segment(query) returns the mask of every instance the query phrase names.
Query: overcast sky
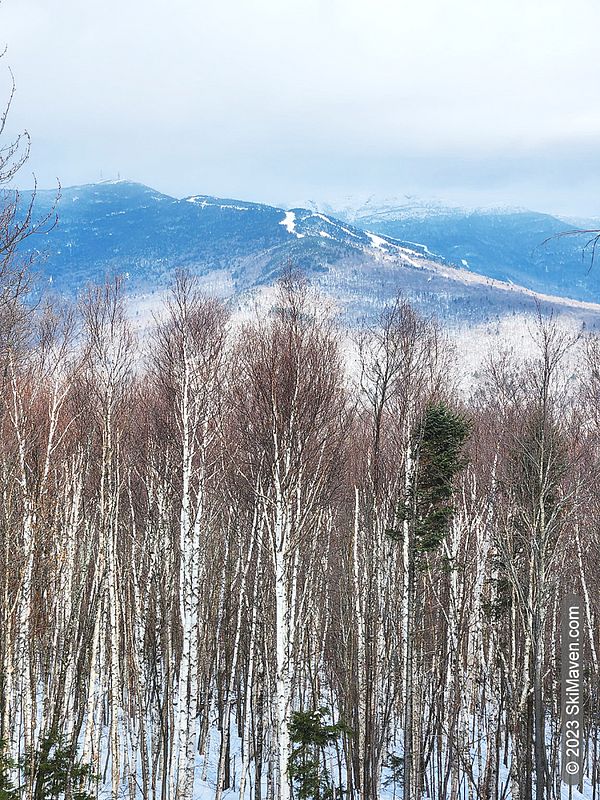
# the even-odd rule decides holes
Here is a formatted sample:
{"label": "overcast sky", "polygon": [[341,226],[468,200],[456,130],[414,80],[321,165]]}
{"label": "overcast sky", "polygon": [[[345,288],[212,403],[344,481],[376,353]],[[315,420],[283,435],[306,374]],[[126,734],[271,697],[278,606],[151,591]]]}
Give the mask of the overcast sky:
{"label": "overcast sky", "polygon": [[384,197],[410,195],[469,205],[517,205],[570,214],[600,216],[600,2],[594,0],[232,0],[3,0],[0,6],[0,37],[9,49],[0,63],[0,89],[6,95],[9,65],[15,74],[17,93],[11,115],[11,130],[26,127],[33,139],[30,166],[42,186],[77,184],[122,176],[178,196],[204,193],[292,205],[309,199],[335,201],[347,195]]}

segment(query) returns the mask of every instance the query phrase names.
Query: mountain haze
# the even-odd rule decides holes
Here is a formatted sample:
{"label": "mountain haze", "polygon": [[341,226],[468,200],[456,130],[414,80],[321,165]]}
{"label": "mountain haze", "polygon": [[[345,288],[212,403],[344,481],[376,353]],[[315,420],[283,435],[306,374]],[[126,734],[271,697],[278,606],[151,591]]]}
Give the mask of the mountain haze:
{"label": "mountain haze", "polygon": [[[308,208],[287,209],[258,203],[200,195],[177,199],[136,183],[120,181],[65,188],[58,204],[59,224],[47,234],[30,239],[26,245],[36,252],[41,284],[61,293],[74,294],[86,284],[116,273],[124,275],[132,292],[149,294],[168,286],[176,269],[184,268],[200,276],[207,290],[228,298],[272,283],[288,262],[305,271],[312,281],[341,305],[350,321],[367,314],[401,291],[422,312],[433,313],[450,323],[483,323],[512,313],[532,311],[538,303],[595,324],[600,308],[589,302],[600,298],[594,287],[595,273],[585,276],[580,257],[570,265],[573,275],[578,267],[587,279],[571,296],[586,303],[534,294],[570,294],[559,291],[568,277],[559,257],[532,265],[526,260],[527,249],[551,229],[558,233],[560,221],[540,215],[478,215],[429,213],[404,217],[395,210],[355,215],[351,222]],[[43,215],[56,199],[53,191],[39,191],[34,201],[37,213]],[[539,218],[544,223],[530,228],[528,223]]]}
{"label": "mountain haze", "polygon": [[510,281],[535,291],[595,302],[600,302],[600,271],[593,268],[591,247],[585,248],[591,237],[587,234],[564,236],[565,232],[580,228],[600,228],[599,220],[566,220],[550,215],[523,209],[459,209],[407,200],[378,204],[371,201],[355,207],[342,205],[338,210],[331,209],[331,213],[361,228],[407,242],[420,242],[450,262],[501,281]]}

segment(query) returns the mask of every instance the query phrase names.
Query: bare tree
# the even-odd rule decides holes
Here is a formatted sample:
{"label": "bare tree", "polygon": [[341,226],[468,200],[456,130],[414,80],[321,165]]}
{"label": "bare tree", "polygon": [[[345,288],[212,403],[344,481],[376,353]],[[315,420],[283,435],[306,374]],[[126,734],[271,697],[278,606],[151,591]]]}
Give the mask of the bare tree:
{"label": "bare tree", "polygon": [[220,303],[202,297],[188,274],[180,273],[177,277],[167,309],[168,317],[158,326],[152,360],[154,375],[165,391],[173,439],[180,451],[173,459],[179,470],[178,493],[180,497],[178,554],[179,560],[178,594],[182,640],[176,699],[177,729],[177,779],[174,797],[183,800],[192,798],[196,745],[196,720],[199,668],[199,616],[202,612],[199,589],[203,576],[203,565],[208,544],[207,523],[211,510],[208,506],[208,483],[213,480],[216,467],[214,444],[219,431],[219,418],[225,378],[226,330],[227,315]]}
{"label": "bare tree", "polygon": [[344,390],[338,344],[330,324],[319,316],[311,305],[309,291],[303,281],[292,274],[285,277],[279,285],[276,304],[268,318],[247,326],[242,331],[237,363],[240,378],[234,401],[239,421],[239,432],[243,474],[264,519],[274,582],[275,669],[273,698],[277,736],[278,798],[287,800],[291,791],[287,772],[291,749],[289,730],[297,656],[295,647],[303,621],[299,614],[299,576],[302,548],[310,548],[314,537],[320,536],[318,524],[334,488],[344,440]]}
{"label": "bare tree", "polygon": [[0,356],[9,344],[14,347],[23,335],[24,311],[21,301],[30,289],[33,255],[24,253],[25,241],[35,235],[49,232],[57,222],[56,207],[60,194],[60,189],[54,204],[49,211],[37,217],[35,207],[36,193],[35,176],[33,190],[27,198],[11,185],[27,161],[30,150],[30,137],[26,130],[11,140],[6,140],[6,127],[15,92],[15,82],[10,69],[11,87],[9,96],[0,114]]}

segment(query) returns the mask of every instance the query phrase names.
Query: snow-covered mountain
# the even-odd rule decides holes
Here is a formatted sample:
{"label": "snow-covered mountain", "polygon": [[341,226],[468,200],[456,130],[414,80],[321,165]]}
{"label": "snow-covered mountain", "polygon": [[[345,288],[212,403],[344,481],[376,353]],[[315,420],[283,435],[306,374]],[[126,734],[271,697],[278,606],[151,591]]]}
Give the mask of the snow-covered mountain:
{"label": "snow-covered mountain", "polygon": [[481,209],[461,209],[408,197],[379,201],[374,198],[353,204],[350,199],[340,201],[338,206],[324,206],[328,212],[356,226],[409,243],[418,242],[455,264],[495,279],[517,283],[535,291],[600,303],[600,268],[592,266],[592,249],[586,245],[592,237],[587,234],[562,236],[567,230],[600,228],[598,220],[563,219],[554,216],[517,208]]}
{"label": "snow-covered mountain", "polygon": [[[290,261],[340,304],[350,321],[369,312],[400,291],[423,312],[432,313],[449,322],[487,322],[511,313],[533,311],[537,302],[593,324],[600,318],[600,308],[591,303],[536,295],[531,289],[547,294],[551,281],[531,287],[535,277],[523,270],[522,288],[508,275],[497,275],[496,267],[486,261],[486,250],[473,257],[469,241],[461,247],[470,260],[444,258],[443,237],[458,237],[476,229],[476,219],[470,229],[464,216],[434,212],[411,217],[410,237],[397,218],[390,219],[378,213],[349,222],[315,209],[299,208],[288,209],[250,202],[199,195],[177,200],[140,184],[118,181],[64,189],[58,207],[59,224],[47,234],[28,239],[28,247],[39,250],[38,266],[42,283],[62,293],[74,293],[89,281],[102,280],[107,273],[125,274],[132,290],[146,294],[162,290],[170,281],[176,268],[186,268],[200,276],[208,290],[230,297],[272,283]],[[55,193],[43,191],[36,198],[37,213],[42,214],[52,205]],[[496,238],[509,237],[503,247],[524,251],[500,224]],[[524,238],[527,230],[527,218],[519,221]],[[537,228],[527,235],[534,242],[541,232]],[[438,231],[435,242],[428,232]]]}

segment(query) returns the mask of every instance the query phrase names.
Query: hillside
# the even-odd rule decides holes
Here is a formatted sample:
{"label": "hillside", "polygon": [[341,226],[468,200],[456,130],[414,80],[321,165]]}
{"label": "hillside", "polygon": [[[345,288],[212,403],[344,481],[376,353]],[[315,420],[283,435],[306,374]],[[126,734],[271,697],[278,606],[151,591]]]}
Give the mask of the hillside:
{"label": "hillside", "polygon": [[414,202],[387,201],[381,204],[369,202],[354,207],[341,204],[339,210],[331,212],[359,227],[409,243],[418,242],[452,263],[495,279],[513,282],[535,291],[595,302],[600,302],[600,270],[591,268],[591,249],[585,250],[590,235],[562,236],[565,231],[581,228],[600,227],[597,220],[565,220],[549,215],[521,209],[477,209],[467,210]]}
{"label": "hillside", "polygon": [[[462,267],[453,267],[451,259],[433,254],[444,233],[449,238],[460,235],[458,219],[436,215],[433,228],[440,232],[436,243],[416,227],[406,229],[407,222],[373,216],[373,230],[363,230],[368,221],[361,215],[353,224],[307,208],[286,209],[257,203],[199,195],[178,200],[139,184],[117,181],[64,189],[58,205],[59,224],[45,236],[28,240],[27,247],[35,248],[41,285],[63,294],[74,294],[88,282],[102,280],[106,274],[124,274],[132,292],[149,294],[166,288],[176,269],[185,268],[200,276],[208,291],[229,297],[272,283],[289,261],[306,272],[311,280],[341,305],[349,322],[368,313],[401,291],[420,311],[434,314],[449,323],[479,323],[497,320],[505,315],[532,311],[538,302],[594,326],[600,309],[591,303],[534,294],[531,289],[548,294],[557,266],[545,282],[524,270],[519,283],[487,261],[485,252],[474,258],[466,243],[464,252],[472,259]],[[53,204],[54,192],[42,191],[36,197],[37,214],[42,214]],[[380,232],[384,229],[411,236],[410,243]],[[531,242],[541,233],[530,233]]]}

